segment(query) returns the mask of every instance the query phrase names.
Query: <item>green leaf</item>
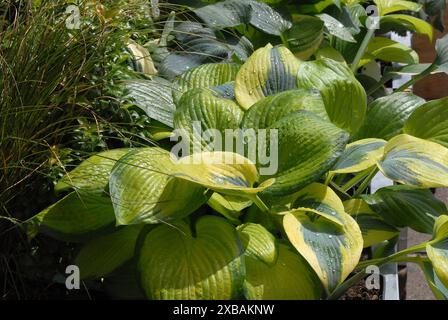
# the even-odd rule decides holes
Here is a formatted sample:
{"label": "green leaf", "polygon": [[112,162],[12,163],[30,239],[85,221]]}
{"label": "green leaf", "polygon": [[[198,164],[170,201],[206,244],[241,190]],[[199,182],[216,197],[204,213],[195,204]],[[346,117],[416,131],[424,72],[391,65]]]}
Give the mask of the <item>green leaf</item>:
{"label": "green leaf", "polygon": [[388,24],[397,24],[409,30],[419,34],[427,35],[432,44],[433,38],[434,30],[432,26],[427,22],[423,20],[410,15],[402,14],[391,14],[393,15],[388,15],[381,18],[381,25]]}
{"label": "green leaf", "polygon": [[400,43],[384,37],[374,37],[370,42],[366,50],[365,56],[360,60],[359,67],[360,67],[368,63],[373,60],[378,59],[384,61],[391,62],[395,62],[407,64],[419,64],[419,57],[417,52],[407,46]]}
{"label": "green leaf", "polygon": [[323,101],[319,93],[315,90],[298,89],[300,90],[291,90],[283,92],[264,98],[253,105],[250,109],[246,111],[242,123],[242,127],[248,129],[264,129],[269,127],[277,121],[298,110],[305,110],[313,112],[325,119],[328,119]]}
{"label": "green leaf", "polygon": [[221,214],[232,222],[240,224],[239,220],[238,220],[243,210],[251,206],[253,203],[252,201],[246,198],[236,196],[224,195],[215,192],[210,198],[207,203],[213,209]]}
{"label": "green leaf", "polygon": [[434,229],[433,239],[427,244],[426,249],[429,258],[438,277],[446,289],[448,286],[448,215],[443,215],[438,218],[435,224]]}
{"label": "green leaf", "polygon": [[197,221],[194,232],[185,222],[177,222],[175,226],[161,225],[150,232],[146,237],[142,246],[138,263],[138,269],[140,273],[141,284],[148,298],[152,300],[218,300],[235,299],[239,297],[242,290],[245,273],[243,254],[243,250],[236,231],[233,227],[222,219],[211,216],[204,216]]}
{"label": "green leaf", "polygon": [[125,99],[144,111],[149,117],[158,121],[170,127],[173,127],[173,115],[176,108],[173,101],[172,94],[174,87],[172,83],[161,78],[157,78],[157,80],[136,80],[126,81],[123,85],[127,92]]}
{"label": "green leaf", "polygon": [[[347,133],[318,116],[308,111],[300,110],[287,116],[272,124],[269,128],[278,130],[278,146],[275,140],[271,142],[271,130],[267,135],[268,141],[261,140],[259,148],[269,151],[271,158],[275,157],[275,150],[278,150],[278,169],[276,173],[272,175],[268,173],[262,176],[263,180],[275,177],[275,183],[270,187],[261,193],[265,196],[271,197],[282,195],[287,195],[295,192],[309,184],[318,180],[332,167],[342,153],[349,138]],[[265,164],[263,163],[258,163],[261,172]]]}
{"label": "green leaf", "polygon": [[110,198],[101,192],[85,191],[78,191],[69,194],[54,204],[44,210],[27,222],[31,229],[39,228],[38,230],[60,240],[74,242],[82,242],[86,240],[113,225],[115,221],[114,212]]}
{"label": "green leaf", "polygon": [[372,210],[383,218],[388,223],[396,227],[404,227],[408,226],[419,232],[428,233],[432,232],[435,220],[439,216],[447,211],[446,205],[435,197],[430,190],[418,189],[406,186],[390,186],[378,190],[375,194],[362,196]]}
{"label": "green leaf", "polygon": [[427,261],[419,263],[419,265],[424,273],[428,284],[435,296],[438,300],[448,300],[448,288],[444,286],[440,279],[437,275],[431,262],[425,262]]}
{"label": "green leaf", "polygon": [[181,98],[182,94],[190,90],[201,88],[201,89],[219,86],[234,80],[239,69],[238,65],[231,63],[208,63],[189,70],[179,76],[176,80],[179,90],[175,93],[176,103]]}
{"label": "green leaf", "polygon": [[324,23],[326,29],[329,34],[338,38],[344,41],[356,43],[356,41],[353,37],[349,30],[340,22],[336,19],[329,15],[324,13],[325,14],[320,14],[316,16],[321,19]]}
{"label": "green leaf", "polygon": [[378,161],[382,158],[386,141],[381,139],[362,139],[349,144],[330,172],[338,174],[345,173],[356,173],[374,167]]}
{"label": "green leaf", "polygon": [[314,217],[306,213],[309,209],[301,211],[295,210],[285,215],[283,219],[283,227],[288,238],[297,251],[304,257],[319,277],[327,292],[330,293],[341,283],[346,279],[356,266],[360,258],[363,246],[363,241],[361,231],[353,218],[344,212],[342,201],[336,201],[337,195],[329,188],[323,186],[320,188],[327,188],[326,192],[333,200],[330,205],[335,216],[343,225],[337,224],[323,216],[319,218]]}
{"label": "green leaf", "polygon": [[300,59],[305,60],[311,57],[319,47],[324,38],[324,22],[315,17],[303,15],[294,18],[294,24],[291,29],[285,32],[285,37],[287,40],[289,48],[294,54],[294,55]]}
{"label": "green leaf", "polygon": [[445,37],[439,38],[436,42],[436,43],[435,47],[437,55],[433,65],[434,72],[443,72],[448,74],[448,35],[443,36]]}
{"label": "green leaf", "polygon": [[81,189],[88,190],[103,189],[107,186],[111,170],[117,161],[132,149],[116,149],[99,153],[85,160],[74,169],[66,174],[55,186],[55,191],[60,192],[72,189]]}
{"label": "green leaf", "polygon": [[414,111],[406,122],[404,128],[404,133],[417,137],[439,143],[448,148],[448,98],[443,98],[441,99],[431,101],[421,106]]}
{"label": "green leaf", "polygon": [[230,27],[234,27],[239,25],[248,23],[250,14],[250,6],[243,1],[235,0],[228,0],[197,8],[192,11],[199,17],[208,25],[214,28],[218,28],[218,29]]}
{"label": "green leaf", "polygon": [[384,159],[378,164],[380,169],[388,178],[401,183],[424,188],[432,188],[448,186],[448,149],[439,144],[404,134],[392,138],[386,146]]}
{"label": "green leaf", "polygon": [[321,294],[321,286],[317,277],[304,259],[296,253],[288,246],[282,243],[278,243],[272,234],[267,231],[264,227],[258,224],[249,223],[239,227],[238,230],[245,252],[246,276],[244,285],[246,298],[250,300],[278,300],[282,299],[295,300],[315,300],[320,298]]}
{"label": "green leaf", "polygon": [[79,267],[82,279],[95,279],[103,277],[109,274],[129,260],[134,256],[135,247],[138,236],[144,225],[138,225],[136,226],[128,226],[109,234],[94,238],[83,246],[75,259],[75,264]]}
{"label": "green leaf", "polygon": [[356,135],[356,139],[373,138],[378,138],[388,140],[401,133],[402,133],[405,122],[415,109],[425,103],[425,100],[417,96],[410,93],[403,93],[399,92],[377,99],[369,105],[365,121],[359,130]]}
{"label": "green leaf", "polygon": [[[183,131],[187,136],[181,138],[190,139],[186,142],[193,148],[205,151],[213,151],[218,138],[222,146],[216,146],[220,150],[224,150],[223,146],[226,138],[225,129],[238,129],[240,125],[244,112],[236,103],[231,100],[222,98],[209,89],[195,89],[189,91],[183,95],[178,104],[178,108],[174,116],[174,127]],[[218,137],[214,137],[207,142],[203,137],[204,132],[210,129],[218,130],[223,134]]]}
{"label": "green leaf", "polygon": [[420,10],[422,6],[419,4],[414,2],[401,0],[374,0],[374,2],[378,8],[379,14],[381,16],[383,16],[387,14],[399,11],[412,11],[416,12]]}
{"label": "green leaf", "polygon": [[273,47],[269,43],[268,45],[255,51],[249,58],[241,68],[236,77],[235,84],[235,94],[238,102],[244,109],[248,109],[255,103],[263,98],[280,92],[297,88],[296,77],[299,66],[299,61],[289,50],[284,47]]}
{"label": "green leaf", "polygon": [[203,193],[205,189],[201,186],[186,180],[175,178],[172,174],[176,171],[175,166],[170,157],[170,153],[161,148],[149,148],[135,149],[120,160],[113,169],[110,178],[109,188],[114,207],[117,223],[121,225],[144,223],[158,223],[185,217],[196,210],[207,201]]}
{"label": "green leaf", "polygon": [[361,230],[363,238],[364,248],[367,248],[393,238],[399,234],[399,230],[393,226],[384,221],[381,216],[372,211],[366,202],[361,199],[353,199],[344,202],[345,211],[353,217],[359,226]]}
{"label": "green leaf", "polygon": [[364,119],[366,111],[367,99],[366,93],[361,84],[357,81],[352,72],[345,64],[329,59],[320,59],[309,62],[303,62],[300,66],[298,73],[298,87],[311,89],[316,88],[320,91],[324,101],[328,115],[332,122],[339,127],[353,133],[357,131]]}
{"label": "green leaf", "polygon": [[251,12],[250,15],[250,24],[260,30],[268,34],[274,35],[281,36],[283,32],[292,27],[292,23],[284,18],[277,12],[268,5],[261,2],[255,1],[250,1]]}

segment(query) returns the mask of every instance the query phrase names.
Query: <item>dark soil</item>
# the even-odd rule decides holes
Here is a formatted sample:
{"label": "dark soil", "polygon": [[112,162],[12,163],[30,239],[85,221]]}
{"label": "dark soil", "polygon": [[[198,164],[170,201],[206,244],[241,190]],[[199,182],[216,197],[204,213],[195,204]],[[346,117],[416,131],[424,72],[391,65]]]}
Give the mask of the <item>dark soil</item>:
{"label": "dark soil", "polygon": [[352,287],[343,295],[338,299],[341,300],[380,300],[382,299],[381,290],[373,289],[370,290],[366,288],[364,279],[363,281],[362,279],[358,284]]}

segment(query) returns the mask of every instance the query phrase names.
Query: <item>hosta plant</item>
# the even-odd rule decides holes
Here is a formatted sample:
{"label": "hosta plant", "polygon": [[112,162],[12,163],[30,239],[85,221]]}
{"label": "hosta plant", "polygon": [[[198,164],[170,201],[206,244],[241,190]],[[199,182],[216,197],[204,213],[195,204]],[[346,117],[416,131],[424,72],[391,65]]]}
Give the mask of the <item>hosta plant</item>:
{"label": "hosta plant", "polygon": [[[425,273],[431,288],[439,299],[448,299],[448,210],[445,204],[435,198],[429,188],[448,187],[448,98],[428,102],[410,93],[397,92],[378,97],[363,86],[357,77],[356,70],[364,64],[359,58],[376,59],[375,55],[364,54],[369,48],[364,45],[353,61],[340,55],[316,54],[319,45],[300,58],[286,46],[269,44],[255,51],[243,64],[231,62],[204,64],[183,73],[172,82],[158,78],[126,82],[130,97],[153,118],[167,126],[163,138],[171,136],[171,142],[163,141],[157,146],[106,151],[89,158],[59,181],[55,189],[66,196],[27,222],[29,233],[45,232],[61,240],[79,242],[81,247],[75,263],[86,281],[100,279],[105,290],[119,298],[183,299],[336,299],[366,275],[366,267],[401,261],[417,263]],[[432,65],[420,65],[410,60],[408,69],[390,69],[387,78],[405,72],[413,74],[444,72],[447,38],[437,41],[438,57]],[[389,254],[403,226],[434,235],[431,240],[395,253]],[[371,180],[379,172],[397,183],[369,194]],[[362,249],[373,246],[377,248],[368,260],[361,260]],[[386,1],[377,1],[383,3],[381,15],[399,10]]]}

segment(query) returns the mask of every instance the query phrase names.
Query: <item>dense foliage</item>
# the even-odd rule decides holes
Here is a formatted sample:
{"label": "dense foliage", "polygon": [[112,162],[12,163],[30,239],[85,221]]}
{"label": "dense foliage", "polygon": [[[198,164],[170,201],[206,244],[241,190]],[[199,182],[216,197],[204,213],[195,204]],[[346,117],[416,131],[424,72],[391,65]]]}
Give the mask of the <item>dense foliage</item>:
{"label": "dense foliage", "polygon": [[[174,4],[151,2],[152,32],[139,31],[124,42],[133,72],[120,68],[108,90],[119,108],[132,110],[146,119],[134,133],[143,137],[139,144],[124,142],[103,145],[100,149],[109,149],[90,156],[56,182],[54,190],[60,199],[24,223],[30,238],[41,232],[63,241],[79,244],[80,249],[72,263],[78,266],[87,285],[119,298],[181,299],[336,299],[365,276],[366,266],[405,261],[417,263],[423,270],[434,293],[440,299],[448,299],[448,207],[433,196],[429,188],[448,187],[448,98],[427,102],[407,89],[426,75],[448,71],[448,36],[436,41],[437,59],[431,64],[420,64],[416,51],[384,36],[392,30],[409,31],[433,37],[433,26],[415,14],[423,16],[422,5],[411,1],[373,0],[378,17],[369,16],[368,1],[248,1],[226,0],[222,1],[178,1]],[[403,226],[433,235],[431,240],[395,253],[390,253]],[[378,171],[397,184],[369,193],[369,184]],[[411,80],[394,90],[386,88],[387,82],[402,75],[411,75]],[[423,8],[439,22],[443,5],[427,2]],[[116,60],[108,67],[100,66],[96,81],[109,79],[103,72],[121,65]],[[360,261],[363,248],[377,247],[370,260]],[[224,142],[232,142],[230,149],[223,149]],[[173,143],[181,135],[182,145]],[[99,109],[115,108],[109,103]]]}

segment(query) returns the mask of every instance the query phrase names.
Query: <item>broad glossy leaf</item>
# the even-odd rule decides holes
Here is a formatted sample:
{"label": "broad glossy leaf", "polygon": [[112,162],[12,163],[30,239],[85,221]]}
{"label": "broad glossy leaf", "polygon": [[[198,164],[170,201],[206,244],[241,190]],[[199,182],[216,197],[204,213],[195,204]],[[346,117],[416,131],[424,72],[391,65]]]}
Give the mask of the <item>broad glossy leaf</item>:
{"label": "broad glossy leaf", "polygon": [[384,147],[386,145],[386,141],[381,139],[374,139],[370,138],[356,141],[348,145],[343,153],[334,166],[331,172],[339,174],[342,173],[356,173],[370,168],[376,165],[377,162],[383,157]]}
{"label": "broad glossy leaf", "polygon": [[99,153],[85,160],[73,170],[69,172],[56,184],[55,189],[58,193],[69,189],[104,189],[107,185],[111,169],[112,169],[118,159],[119,159],[132,149],[116,149]]}
{"label": "broad glossy leaf", "polygon": [[109,188],[118,224],[122,225],[144,223],[158,223],[185,217],[205,203],[207,199],[204,195],[205,188],[199,185],[183,179],[178,179],[173,176],[176,171],[175,166],[170,157],[170,153],[161,148],[148,148],[136,149],[122,158],[113,169],[110,177]]}
{"label": "broad glossy leaf", "polygon": [[294,18],[294,24],[291,29],[285,32],[285,37],[289,45],[290,50],[294,53],[294,55],[300,59],[305,60],[311,57],[319,47],[324,38],[324,23],[318,18],[306,15],[301,15]]}
{"label": "broad glossy leaf", "polygon": [[[189,91],[184,94],[178,103],[178,108],[174,116],[174,125],[175,129],[183,130],[187,136],[181,138],[190,138],[189,145],[193,148],[206,151],[213,151],[216,139],[220,139],[222,146],[218,149],[223,150],[225,141],[225,129],[238,129],[240,125],[243,115],[243,111],[236,103],[231,100],[223,98],[210,89],[195,89]],[[221,133],[220,137],[211,137],[208,142],[203,137],[204,132],[208,130],[217,130]]]}
{"label": "broad glossy leaf", "polygon": [[448,287],[448,215],[443,215],[438,218],[436,222],[434,227],[433,240],[427,244],[426,249],[429,258],[438,277],[445,287]]}
{"label": "broad glossy leaf", "polygon": [[176,223],[175,226],[161,225],[150,232],[146,237],[142,246],[138,263],[138,269],[140,273],[141,284],[148,298],[155,300],[217,300],[236,299],[241,295],[245,272],[243,257],[243,250],[235,229],[223,219],[211,216],[204,216],[197,220],[194,233],[188,224],[181,222]]}
{"label": "broad glossy leaf", "polygon": [[353,199],[344,202],[345,211],[353,217],[359,226],[361,230],[363,238],[364,248],[370,247],[392,238],[399,234],[399,230],[386,222],[377,214],[373,211],[371,209],[365,201],[361,199]]}
{"label": "broad glossy leaf", "polygon": [[262,31],[268,34],[274,35],[281,36],[283,32],[292,27],[292,23],[284,18],[277,12],[268,5],[261,2],[255,1],[250,1],[251,12],[250,15],[250,24]]}
{"label": "broad glossy leaf", "polygon": [[75,259],[75,264],[79,267],[82,279],[94,279],[106,276],[129,260],[134,256],[137,239],[142,229],[143,225],[139,225],[135,226],[128,226],[109,234],[94,238],[83,246]]}
{"label": "broad glossy leaf", "polygon": [[231,221],[239,224],[239,218],[243,210],[251,206],[253,202],[246,198],[236,196],[226,195],[222,195],[216,192],[209,198],[207,204],[213,209],[221,214]]}
{"label": "broad glossy leaf", "polygon": [[291,208],[295,211],[302,211],[314,213],[327,219],[338,225],[343,226],[345,221],[343,217],[345,213],[343,204],[338,196],[329,188],[322,184],[314,183],[299,191],[292,196],[293,202],[292,200]]}
{"label": "broad glossy leaf", "polygon": [[418,264],[420,265],[420,266],[425,275],[427,282],[433,293],[438,300],[448,300],[448,288],[442,283],[440,279],[437,275],[431,262],[426,261]]}
{"label": "broad glossy leaf", "polygon": [[384,24],[398,24],[406,29],[414,32],[420,34],[427,35],[430,41],[433,42],[433,35],[434,31],[432,26],[427,22],[423,20],[410,15],[402,14],[391,14],[381,18],[381,26],[383,27]]}
{"label": "broad glossy leaf", "polygon": [[158,73],[155,67],[148,49],[131,40],[128,44],[127,47],[131,54],[133,59],[132,64],[135,71],[143,73],[149,75],[154,75]]}
{"label": "broad glossy leaf", "polygon": [[209,63],[189,70],[181,75],[176,79],[179,89],[175,95],[176,99],[177,103],[184,92],[194,89],[202,88],[201,89],[219,86],[234,80],[239,69],[238,65],[231,63]]}
{"label": "broad glossy leaf", "polygon": [[245,113],[242,124],[242,128],[264,129],[269,127],[277,121],[294,112],[300,110],[305,110],[313,112],[325,119],[328,119],[323,101],[320,95],[316,90],[299,89],[297,90],[291,90],[283,92],[264,98],[256,103]]}
{"label": "broad glossy leaf", "polygon": [[397,0],[374,0],[374,2],[378,8],[379,14],[381,16],[383,16],[387,14],[399,11],[414,11],[416,12],[420,10],[422,6],[419,4],[411,1]]}
{"label": "broad glossy leaf", "polygon": [[236,77],[235,84],[235,94],[238,102],[244,109],[248,109],[255,103],[263,98],[280,92],[297,88],[296,77],[300,62],[286,47],[273,47],[269,43],[268,45],[255,51],[240,69]]}
{"label": "broad glossy leaf", "polygon": [[376,37],[372,39],[367,47],[365,55],[360,62],[359,67],[366,64],[371,61],[377,59],[384,61],[391,62],[395,62],[407,64],[419,64],[419,57],[417,52],[407,46],[393,40],[383,37]]}
{"label": "broad glossy leaf", "polygon": [[325,26],[325,27],[329,34],[345,41],[350,42],[356,42],[349,30],[343,24],[333,17],[329,15],[324,13],[317,16],[324,22]]}
{"label": "broad glossy leaf", "polygon": [[27,222],[32,230],[38,228],[39,232],[46,233],[59,240],[75,242],[82,242],[94,235],[114,225],[115,219],[112,203],[109,197],[101,192],[95,191],[77,191],[69,194],[54,204],[44,210]]}
{"label": "broad glossy leaf", "polygon": [[138,80],[126,81],[123,85],[127,92],[125,99],[144,111],[149,117],[158,121],[170,127],[173,127],[173,115],[176,108],[172,96],[172,92],[177,90],[176,86],[170,82],[161,78],[150,80]]}
{"label": "broad glossy leaf", "polygon": [[439,99],[431,101],[421,106],[414,111],[406,122],[404,128],[404,133],[435,142],[436,142],[448,148],[448,98]]}
{"label": "broad glossy leaf", "polygon": [[408,135],[402,134],[391,139],[386,146],[384,159],[379,164],[380,171],[389,178],[395,181],[406,184],[424,188],[443,187],[448,186],[448,149],[437,143],[425,140]]}
{"label": "broad glossy leaf", "polygon": [[[331,169],[343,151],[348,140],[348,134],[322,118],[308,111],[300,110],[291,114],[272,124],[269,129],[278,129],[278,169],[276,174],[262,176],[262,180],[275,177],[276,181],[272,186],[265,190],[262,194],[268,197],[291,194],[311,183],[316,181],[322,177],[327,171]],[[261,144],[261,148],[270,149],[263,144]],[[269,145],[271,141],[267,141],[265,145]],[[264,167],[260,162],[257,166]],[[270,137],[269,133],[266,137]]]}
{"label": "broad glossy leaf", "polygon": [[245,1],[233,0],[227,0],[198,8],[192,11],[198,16],[208,25],[215,28],[221,28],[234,27],[239,25],[248,23],[250,14],[250,7]]}
{"label": "broad glossy leaf", "polygon": [[359,130],[356,135],[356,139],[377,138],[388,140],[401,133],[402,133],[404,124],[413,111],[426,102],[425,100],[417,96],[410,93],[402,93],[395,93],[377,99],[369,105],[365,121]]}
{"label": "broad glossy leaf", "polygon": [[366,111],[367,99],[366,93],[364,89],[354,76],[352,72],[345,64],[329,59],[321,59],[308,62],[303,62],[300,66],[298,73],[298,88],[318,89],[323,97],[327,112],[331,121],[339,127],[353,133],[357,131],[364,119]]}
{"label": "broad glossy leaf", "polygon": [[439,38],[436,42],[436,43],[435,47],[437,55],[435,60],[432,66],[434,70],[433,72],[443,72],[448,74],[448,35],[443,36],[445,37]]}
{"label": "broad glossy leaf", "polygon": [[[296,249],[307,261],[319,277],[327,292],[331,292],[341,283],[346,279],[356,266],[360,258],[363,246],[363,241],[361,231],[353,218],[344,212],[339,212],[335,210],[338,218],[343,224],[342,226],[331,221],[323,217],[317,219],[309,216],[305,211],[301,212],[296,210],[285,215],[283,221],[283,226],[290,241]],[[339,206],[343,207],[342,202],[339,200]],[[327,192],[334,192],[330,190]]]}
{"label": "broad glossy leaf", "polygon": [[246,276],[244,287],[245,287],[245,297],[250,300],[278,300],[282,299],[295,300],[315,300],[320,298],[321,294],[321,286],[317,277],[304,259],[295,252],[288,246],[281,243],[277,243],[276,239],[263,227],[257,224],[245,224],[238,228],[239,233],[245,252]]}
{"label": "broad glossy leaf", "polygon": [[435,197],[430,190],[418,189],[406,186],[391,186],[379,189],[375,194],[362,196],[372,210],[383,218],[388,223],[396,227],[404,227],[408,226],[419,232],[427,233],[431,233],[436,219],[447,211],[446,205]]}

